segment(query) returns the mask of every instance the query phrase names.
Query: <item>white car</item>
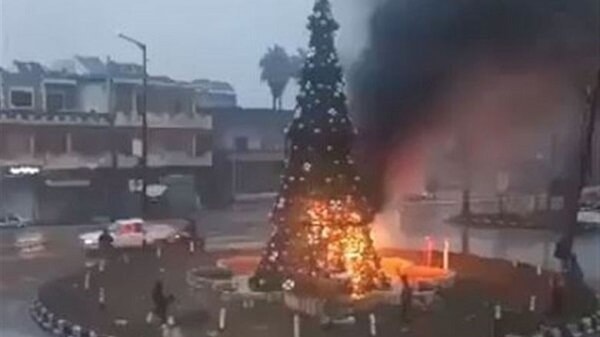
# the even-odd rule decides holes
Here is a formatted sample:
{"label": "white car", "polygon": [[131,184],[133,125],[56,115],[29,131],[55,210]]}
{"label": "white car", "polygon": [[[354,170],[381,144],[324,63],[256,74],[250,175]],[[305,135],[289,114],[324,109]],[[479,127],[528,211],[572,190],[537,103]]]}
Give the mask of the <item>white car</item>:
{"label": "white car", "polygon": [[32,222],[18,215],[9,213],[5,215],[0,215],[0,228],[23,228],[29,225]]}
{"label": "white car", "polygon": [[[108,230],[113,239],[113,247],[118,248],[126,248],[141,247],[145,245],[151,245],[160,242],[167,242],[173,240],[178,232],[176,228],[170,225],[164,224],[148,224],[143,219],[132,219],[118,220],[109,226]],[[79,237],[84,248],[90,250],[98,249],[99,245],[99,239],[103,231],[101,230],[81,234]]]}
{"label": "white car", "polygon": [[600,205],[593,207],[584,207],[579,210],[577,217],[577,221],[581,224],[590,227],[596,227],[600,230]]}

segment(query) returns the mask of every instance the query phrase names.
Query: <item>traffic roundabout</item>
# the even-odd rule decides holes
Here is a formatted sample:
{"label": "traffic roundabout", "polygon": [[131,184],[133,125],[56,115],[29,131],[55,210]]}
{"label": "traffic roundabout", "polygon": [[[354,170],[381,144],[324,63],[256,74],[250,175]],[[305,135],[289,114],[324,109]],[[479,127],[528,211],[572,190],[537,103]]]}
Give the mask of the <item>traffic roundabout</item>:
{"label": "traffic roundabout", "polygon": [[[450,268],[444,270],[444,252],[432,252],[429,262],[422,252],[392,249],[380,250],[383,268],[392,278],[390,290],[372,294],[351,304],[306,296],[291,289],[278,292],[256,292],[249,285],[249,279],[260,255],[260,250],[234,250],[190,253],[184,246],[166,246],[159,255],[153,248],[129,252],[127,260],[118,255],[101,269],[99,264],[90,265],[72,274],[40,286],[37,301],[32,305],[31,316],[44,330],[64,336],[162,336],[169,330],[174,335],[215,336],[241,336],[258,337],[267,335],[288,336],[398,336],[399,331],[407,331],[406,336],[416,333],[420,336],[452,336],[479,337],[482,330],[490,331],[494,328],[503,333],[518,336],[536,336],[542,331],[579,331],[584,336],[590,331],[598,331],[597,302],[588,293],[578,290],[568,295],[575,300],[566,303],[568,314],[552,318],[546,313],[550,303],[549,281],[555,274],[526,264],[459,254],[450,254]],[[166,294],[173,295],[175,301],[168,311],[169,320],[166,325],[146,320],[153,307],[150,290],[158,279],[164,284]],[[401,288],[398,280],[403,274],[411,275],[415,291],[410,319],[404,323],[400,318]],[[531,306],[533,296],[536,304]]]}

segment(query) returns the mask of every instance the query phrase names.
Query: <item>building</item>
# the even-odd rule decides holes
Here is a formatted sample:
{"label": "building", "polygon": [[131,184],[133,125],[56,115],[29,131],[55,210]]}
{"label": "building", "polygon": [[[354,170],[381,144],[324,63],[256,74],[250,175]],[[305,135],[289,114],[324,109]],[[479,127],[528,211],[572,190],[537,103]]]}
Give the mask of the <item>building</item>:
{"label": "building", "polygon": [[215,108],[207,110],[213,117],[214,174],[212,190],[217,192],[215,202],[227,203],[234,199],[241,199],[258,196],[270,196],[275,194],[279,187],[285,153],[285,137],[284,130],[291,122],[293,115],[293,111],[278,111],[266,109]]}
{"label": "building", "polygon": [[[142,70],[139,65],[100,60],[96,57],[77,57],[57,62],[48,68],[34,62],[15,62],[15,70],[0,69],[0,212],[15,212],[38,221],[47,222],[87,221],[96,217],[130,216],[139,212],[139,160],[137,154],[140,147],[141,125],[140,111],[142,90]],[[150,209],[153,216],[180,216],[192,211],[211,194],[205,189],[213,162],[212,145],[213,117],[202,110],[219,106],[236,106],[235,93],[230,85],[220,82],[202,81],[202,85],[192,82],[177,81],[164,76],[149,76],[147,106],[149,130],[148,161],[149,195],[152,201]]]}
{"label": "building", "polygon": [[198,79],[192,81],[190,85],[196,92],[197,102],[199,108],[214,108],[233,107],[237,106],[237,98],[234,89],[229,83],[216,81],[212,81],[205,79]]}

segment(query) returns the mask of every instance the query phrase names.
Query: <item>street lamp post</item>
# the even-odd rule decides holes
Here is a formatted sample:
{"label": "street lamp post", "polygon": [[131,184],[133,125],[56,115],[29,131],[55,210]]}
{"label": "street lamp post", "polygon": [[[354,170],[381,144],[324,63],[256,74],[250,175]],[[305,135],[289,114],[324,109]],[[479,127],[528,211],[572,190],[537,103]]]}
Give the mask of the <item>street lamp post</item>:
{"label": "street lamp post", "polygon": [[142,184],[141,209],[142,218],[146,215],[147,207],[147,174],[148,136],[147,113],[147,49],[146,44],[119,32],[118,37],[137,46],[142,52],[142,63],[143,67],[142,84],[142,97],[140,114],[142,118],[142,142],[141,171]]}
{"label": "street lamp post", "polygon": [[596,125],[600,107],[600,69],[597,69],[593,85],[588,88],[587,96],[588,100],[588,109],[583,119],[583,126],[580,141],[579,158],[579,170],[578,174],[575,178],[577,183],[575,192],[567,204],[567,211],[570,212],[565,235],[565,239],[567,243],[568,254],[572,255],[572,249],[577,227],[577,215],[579,211],[579,203],[583,189],[591,172],[592,168],[593,152],[594,148],[593,143]]}

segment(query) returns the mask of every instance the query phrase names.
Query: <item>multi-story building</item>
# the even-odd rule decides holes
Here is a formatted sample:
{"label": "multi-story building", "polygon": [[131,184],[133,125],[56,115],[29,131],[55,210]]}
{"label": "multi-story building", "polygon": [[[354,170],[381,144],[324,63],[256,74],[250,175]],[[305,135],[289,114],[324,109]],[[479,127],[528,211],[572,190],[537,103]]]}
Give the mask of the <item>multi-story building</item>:
{"label": "multi-story building", "polygon": [[[142,70],[139,65],[118,63],[110,60],[104,62],[96,57],[77,57],[59,62],[49,69],[35,62],[15,62],[15,70],[0,69],[0,212],[15,212],[40,221],[85,221],[94,217],[125,216],[139,213],[139,160],[137,156],[141,135],[141,120],[139,112],[142,92]],[[201,80],[202,86],[197,83],[176,81],[167,77],[149,76],[147,108],[149,129],[148,162],[149,194],[151,201],[150,213],[159,216],[180,215],[192,211],[209,194],[205,189],[212,163],[212,116],[202,112],[205,108],[219,106],[232,106],[236,104],[235,93],[229,84]]]}
{"label": "multi-story building", "polygon": [[225,203],[235,199],[241,199],[258,196],[272,196],[279,188],[285,153],[285,137],[284,130],[291,122],[293,115],[293,111],[279,111],[268,109],[214,108],[207,111],[213,116],[214,126],[213,146],[214,150],[214,175],[213,183],[217,185],[210,189],[216,192],[215,202]]}

